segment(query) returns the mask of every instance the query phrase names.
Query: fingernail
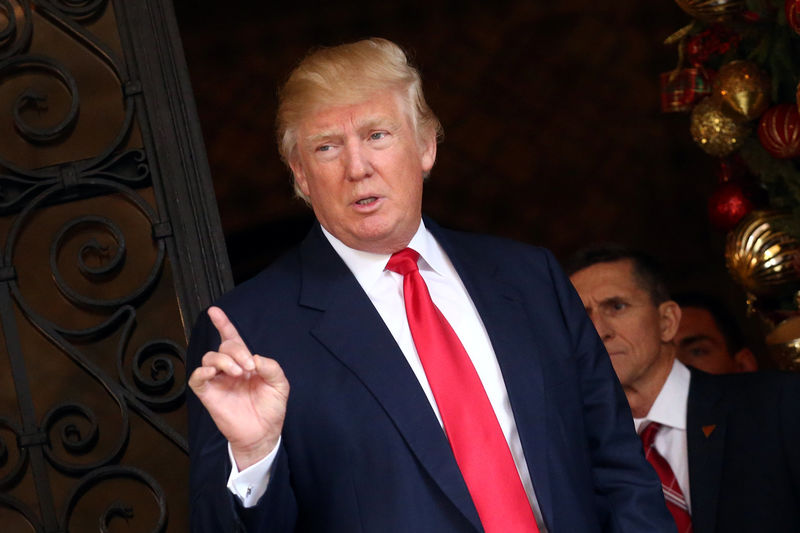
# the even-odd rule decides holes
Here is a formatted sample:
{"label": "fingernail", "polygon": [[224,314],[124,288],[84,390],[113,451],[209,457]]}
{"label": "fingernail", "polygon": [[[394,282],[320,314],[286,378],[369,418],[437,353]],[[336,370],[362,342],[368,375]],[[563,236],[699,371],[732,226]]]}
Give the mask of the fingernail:
{"label": "fingernail", "polygon": [[245,362],[245,366],[248,371],[252,371],[255,370],[255,363],[253,359],[249,359]]}

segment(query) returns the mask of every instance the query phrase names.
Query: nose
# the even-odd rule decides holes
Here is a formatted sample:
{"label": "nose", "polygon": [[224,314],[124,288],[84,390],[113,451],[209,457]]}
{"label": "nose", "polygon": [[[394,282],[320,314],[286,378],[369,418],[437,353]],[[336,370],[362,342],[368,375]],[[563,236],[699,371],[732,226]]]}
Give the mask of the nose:
{"label": "nose", "polygon": [[371,176],[372,170],[365,148],[359,142],[351,141],[346,145],[346,177],[350,180],[359,180]]}
{"label": "nose", "polygon": [[600,313],[594,313],[591,317],[591,319],[599,336],[604,342],[614,337],[614,329],[611,323]]}

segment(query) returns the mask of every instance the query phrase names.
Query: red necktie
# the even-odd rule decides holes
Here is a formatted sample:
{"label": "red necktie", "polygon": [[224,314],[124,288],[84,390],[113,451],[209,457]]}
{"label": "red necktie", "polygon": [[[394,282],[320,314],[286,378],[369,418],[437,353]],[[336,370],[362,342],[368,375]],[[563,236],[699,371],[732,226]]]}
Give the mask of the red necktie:
{"label": "red necktie", "polygon": [[641,437],[646,457],[657,473],[662,483],[662,487],[667,507],[675,520],[679,533],[692,533],[691,519],[686,501],[670,465],[654,446],[655,437],[662,425],[652,421],[642,432]]}
{"label": "red necktie", "polygon": [[477,373],[466,351],[452,328],[432,301],[425,283],[418,270],[417,261],[420,255],[412,249],[407,248],[391,256],[386,268],[403,276],[403,292],[408,320],[413,339],[443,421],[444,429],[485,531],[491,533],[539,532],[533,513],[500,426]]}

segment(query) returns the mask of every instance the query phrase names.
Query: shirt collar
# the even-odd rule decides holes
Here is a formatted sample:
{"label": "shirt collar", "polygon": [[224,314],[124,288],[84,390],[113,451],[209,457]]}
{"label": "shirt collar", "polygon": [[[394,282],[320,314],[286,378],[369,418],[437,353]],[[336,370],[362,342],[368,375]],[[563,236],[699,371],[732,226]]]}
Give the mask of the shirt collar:
{"label": "shirt collar", "polygon": [[[323,233],[337,253],[342,259],[364,289],[368,292],[374,285],[383,273],[391,254],[379,254],[357,250],[346,245],[321,226]],[[439,245],[425,226],[421,219],[419,227],[407,246],[413,249],[419,253],[422,260],[419,264],[420,269],[428,270],[441,275],[446,272],[448,259]]]}
{"label": "shirt collar", "polygon": [[656,422],[666,426],[682,430],[686,430],[686,416],[691,373],[686,366],[676,359],[673,364],[669,375],[646,417],[642,418],[635,418],[634,421],[637,432],[641,430],[647,422]]}

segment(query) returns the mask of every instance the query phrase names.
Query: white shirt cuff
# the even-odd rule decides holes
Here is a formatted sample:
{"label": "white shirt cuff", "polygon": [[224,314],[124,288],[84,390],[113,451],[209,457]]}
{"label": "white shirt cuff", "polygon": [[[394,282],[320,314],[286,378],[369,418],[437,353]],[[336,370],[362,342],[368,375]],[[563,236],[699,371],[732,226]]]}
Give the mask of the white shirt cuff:
{"label": "white shirt cuff", "polygon": [[280,436],[277,445],[268,455],[258,462],[239,472],[229,442],[228,446],[228,452],[232,468],[227,484],[227,489],[238,498],[243,507],[248,508],[255,506],[266,491],[271,476],[274,470],[274,464],[281,442]]}

